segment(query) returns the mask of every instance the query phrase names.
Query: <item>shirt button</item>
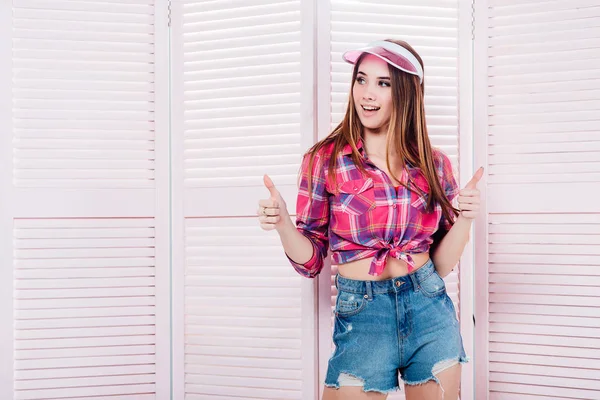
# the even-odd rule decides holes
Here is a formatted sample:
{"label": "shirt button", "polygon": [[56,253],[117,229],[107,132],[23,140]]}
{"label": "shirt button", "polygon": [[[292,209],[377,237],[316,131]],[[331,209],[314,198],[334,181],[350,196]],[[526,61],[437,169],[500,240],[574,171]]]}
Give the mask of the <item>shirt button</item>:
{"label": "shirt button", "polygon": [[394,210],[397,206],[396,204],[393,204],[393,205]]}
{"label": "shirt button", "polygon": [[359,189],[356,187],[353,188],[355,192],[356,191]]}

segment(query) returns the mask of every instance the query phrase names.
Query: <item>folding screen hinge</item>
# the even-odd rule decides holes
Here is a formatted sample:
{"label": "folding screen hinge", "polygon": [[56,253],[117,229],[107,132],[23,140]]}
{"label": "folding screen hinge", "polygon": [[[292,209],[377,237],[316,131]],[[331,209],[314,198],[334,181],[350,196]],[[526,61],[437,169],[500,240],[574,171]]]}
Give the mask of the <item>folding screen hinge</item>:
{"label": "folding screen hinge", "polygon": [[475,38],[475,0],[472,0],[471,3],[471,31],[472,39],[474,42]]}
{"label": "folding screen hinge", "polygon": [[171,19],[172,11],[172,1],[170,0],[168,0],[167,5],[167,21],[168,27],[171,27],[171,23],[172,17]]}

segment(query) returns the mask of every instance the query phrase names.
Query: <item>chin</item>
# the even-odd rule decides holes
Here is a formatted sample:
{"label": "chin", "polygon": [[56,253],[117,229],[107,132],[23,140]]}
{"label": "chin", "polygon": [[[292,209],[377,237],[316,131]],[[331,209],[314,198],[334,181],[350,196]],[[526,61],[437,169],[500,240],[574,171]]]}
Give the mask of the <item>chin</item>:
{"label": "chin", "polygon": [[365,124],[362,120],[361,122],[364,128],[368,129],[376,133],[383,130],[384,127],[383,124],[377,124],[372,122],[368,123]]}

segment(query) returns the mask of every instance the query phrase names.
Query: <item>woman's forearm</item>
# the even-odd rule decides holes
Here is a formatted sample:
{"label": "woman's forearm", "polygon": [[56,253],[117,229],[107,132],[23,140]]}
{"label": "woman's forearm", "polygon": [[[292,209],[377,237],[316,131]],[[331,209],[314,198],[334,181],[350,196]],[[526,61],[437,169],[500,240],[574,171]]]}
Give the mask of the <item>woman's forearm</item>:
{"label": "woman's forearm", "polygon": [[440,242],[434,253],[431,257],[438,273],[442,277],[447,276],[453,269],[459,261],[464,249],[470,238],[470,232],[473,220],[459,215],[452,227]]}
{"label": "woman's forearm", "polygon": [[314,250],[312,242],[306,237],[298,231],[292,220],[289,218],[282,227],[277,229],[285,252],[289,258],[298,264],[305,264],[312,258]]}

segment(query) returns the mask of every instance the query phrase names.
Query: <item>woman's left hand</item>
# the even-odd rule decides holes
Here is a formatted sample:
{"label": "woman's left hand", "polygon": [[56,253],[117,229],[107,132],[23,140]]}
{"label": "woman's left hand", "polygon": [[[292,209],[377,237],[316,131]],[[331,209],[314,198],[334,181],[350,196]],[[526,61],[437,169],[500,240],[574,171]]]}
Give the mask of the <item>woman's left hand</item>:
{"label": "woman's left hand", "polygon": [[458,201],[458,207],[461,216],[467,219],[475,219],[479,213],[480,207],[480,192],[477,188],[477,185],[483,175],[484,169],[485,168],[481,167],[463,189],[459,192]]}

